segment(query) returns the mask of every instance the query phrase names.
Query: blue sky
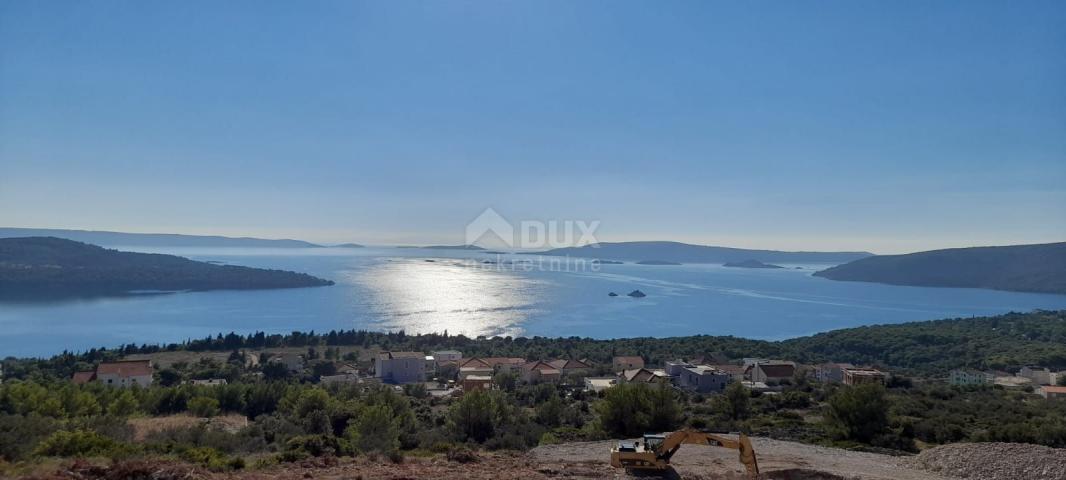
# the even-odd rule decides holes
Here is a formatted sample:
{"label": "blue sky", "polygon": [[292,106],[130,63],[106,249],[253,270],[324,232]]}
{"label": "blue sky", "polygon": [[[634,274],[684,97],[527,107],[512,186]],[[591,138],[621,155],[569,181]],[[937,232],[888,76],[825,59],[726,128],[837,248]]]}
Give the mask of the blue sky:
{"label": "blue sky", "polygon": [[373,243],[461,242],[465,224],[489,206],[511,219],[600,220],[599,240],[671,239],[696,243],[789,249],[859,249],[888,253],[954,246],[1066,241],[1066,5],[1062,2],[758,2],[404,2],[62,2],[0,2],[0,225],[243,235]]}

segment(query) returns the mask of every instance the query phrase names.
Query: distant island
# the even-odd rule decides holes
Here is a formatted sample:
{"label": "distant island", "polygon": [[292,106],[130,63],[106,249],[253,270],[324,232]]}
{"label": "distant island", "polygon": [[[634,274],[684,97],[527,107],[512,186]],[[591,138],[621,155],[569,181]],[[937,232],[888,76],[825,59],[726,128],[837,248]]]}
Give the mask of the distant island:
{"label": "distant island", "polygon": [[738,262],[728,262],[723,264],[724,267],[742,268],[765,269],[781,269],[785,267],[777,265],[764,263],[753,259],[749,259]]}
{"label": "distant island", "polygon": [[641,261],[634,262],[639,265],[682,265],[682,263],[670,261],[660,260],[641,260]]}
{"label": "distant island", "polygon": [[606,264],[604,265],[611,264],[623,264],[626,262],[612,260],[594,259],[591,261],[594,263]]}
{"label": "distant island", "polygon": [[813,275],[833,280],[873,282],[909,286],[978,288],[1026,292],[1066,294],[1066,242],[1048,244],[960,248],[939,250],[900,255],[888,255],[865,258],[817,272]]}
{"label": "distant island", "polygon": [[783,263],[823,263],[840,264],[874,255],[868,252],[793,252],[766,250],[757,250],[712,246],[706,246],[664,241],[639,241],[637,242],[600,243],[579,247],[559,248],[539,253],[545,255],[565,256],[634,261],[649,259],[690,264],[740,262],[751,259],[756,259],[762,262]]}
{"label": "distant island", "polygon": [[54,237],[103,246],[152,247],[259,247],[282,248],[314,248],[323,246],[299,240],[283,239],[265,239],[245,237],[208,236],[154,233],[124,233],[120,232],[55,229],[10,228],[0,227],[0,238],[27,237]]}
{"label": "distant island", "polygon": [[480,251],[484,251],[485,249],[481,247],[474,245],[430,245],[432,246],[416,247],[412,248],[420,248],[438,250],[461,250]]}
{"label": "distant island", "polygon": [[352,243],[341,243],[343,244],[332,245],[331,248],[365,248],[365,246],[360,244]]}
{"label": "distant island", "polygon": [[272,289],[333,285],[331,281],[296,272],[217,264],[195,261],[172,255],[123,252],[75,241],[52,237],[21,237],[0,239],[0,292],[7,299],[82,297],[86,296],[126,294],[132,292],[149,292]]}

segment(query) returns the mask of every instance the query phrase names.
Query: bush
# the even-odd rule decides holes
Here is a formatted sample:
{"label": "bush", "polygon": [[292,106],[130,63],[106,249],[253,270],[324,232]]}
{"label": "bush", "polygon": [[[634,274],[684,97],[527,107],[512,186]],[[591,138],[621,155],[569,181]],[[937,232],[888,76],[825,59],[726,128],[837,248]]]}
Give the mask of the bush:
{"label": "bush", "polygon": [[359,417],[353,421],[344,434],[357,450],[364,453],[374,451],[386,453],[395,452],[399,447],[399,430],[390,408],[385,405],[376,405],[364,408]]}
{"label": "bush", "polygon": [[54,432],[58,426],[58,422],[52,418],[31,414],[26,416],[16,415],[0,414],[0,458],[10,462],[24,459],[39,442]]}
{"label": "bush", "polygon": [[188,401],[188,410],[194,415],[201,417],[214,417],[220,413],[219,403],[217,399],[211,397],[199,396]]}
{"label": "bush", "polygon": [[34,455],[63,457],[80,456],[96,456],[119,457],[128,454],[132,448],[118,443],[111,439],[90,431],[78,430],[74,431],[57,431],[38,444],[34,451]]}
{"label": "bush", "polygon": [[680,409],[674,392],[664,384],[653,387],[643,384],[622,384],[606,390],[604,399],[596,405],[596,410],[599,415],[600,428],[609,435],[617,437],[628,437],[639,436],[650,431],[666,431],[675,429],[680,422]]}

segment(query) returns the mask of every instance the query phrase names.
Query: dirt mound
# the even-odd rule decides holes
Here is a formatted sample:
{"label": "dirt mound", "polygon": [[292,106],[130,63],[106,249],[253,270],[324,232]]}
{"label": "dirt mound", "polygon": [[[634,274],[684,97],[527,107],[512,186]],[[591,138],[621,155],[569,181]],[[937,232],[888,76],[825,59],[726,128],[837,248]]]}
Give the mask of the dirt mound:
{"label": "dirt mound", "polygon": [[1066,449],[1056,449],[1037,445],[1008,443],[958,443],[928,449],[907,461],[916,467],[946,475],[954,476],[972,480],[1061,480],[1066,479]]}

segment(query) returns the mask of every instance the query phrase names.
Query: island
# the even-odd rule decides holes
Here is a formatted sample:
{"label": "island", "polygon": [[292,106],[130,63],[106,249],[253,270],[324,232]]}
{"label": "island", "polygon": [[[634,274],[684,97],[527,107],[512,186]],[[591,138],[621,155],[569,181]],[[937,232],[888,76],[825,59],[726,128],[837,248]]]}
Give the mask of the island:
{"label": "island", "polygon": [[911,286],[977,288],[1025,292],[1066,294],[1066,242],[1044,244],[959,248],[937,250],[899,255],[887,255],[865,258],[814,273],[814,276],[835,280],[870,282]]}
{"label": "island", "polygon": [[260,248],[314,248],[323,246],[301,240],[283,239],[266,239],[246,237],[234,237],[156,233],[127,233],[121,232],[59,229],[41,229],[0,227],[0,238],[27,237],[53,237],[103,246],[131,247],[221,247]]}
{"label": "island", "polygon": [[420,247],[414,246],[409,246],[397,247],[400,248],[418,248],[436,250],[459,250],[480,251],[484,251],[485,249],[481,247],[474,245],[431,245],[429,246],[424,246]]}
{"label": "island", "polygon": [[670,265],[674,266],[678,265],[682,265],[682,263],[670,261],[662,260],[641,260],[641,261],[634,262],[638,265]]}
{"label": "island", "polygon": [[751,259],[738,262],[728,262],[723,264],[724,267],[740,268],[763,269],[782,269],[782,266],[764,263],[757,260]]}
{"label": "island", "polygon": [[627,294],[627,296],[635,298],[641,298],[646,297],[646,294],[642,292],[642,291],[638,289],[639,290],[634,290],[631,292]]}
{"label": "island", "polygon": [[618,265],[623,264],[626,262],[611,260],[598,259],[594,259],[593,258],[592,263],[597,263],[607,265]]}
{"label": "island", "polygon": [[812,263],[839,264],[871,256],[869,252],[828,251],[824,252],[795,251],[758,250],[726,247],[698,245],[667,241],[635,241],[633,242],[604,242],[576,247],[558,248],[538,253],[545,255],[593,258],[629,261],[652,259],[689,264],[720,264],[728,262],[738,262],[755,258],[764,262],[805,264]]}
{"label": "island", "polygon": [[42,299],[129,294],[133,292],[154,292],[273,289],[334,285],[332,281],[297,272],[215,264],[197,261],[173,255],[124,252],[70,240],[52,237],[19,237],[15,238],[0,238],[0,293],[4,299]]}
{"label": "island", "polygon": [[365,248],[365,246],[360,244],[352,243],[341,243],[343,244],[339,244],[331,246],[331,248]]}

